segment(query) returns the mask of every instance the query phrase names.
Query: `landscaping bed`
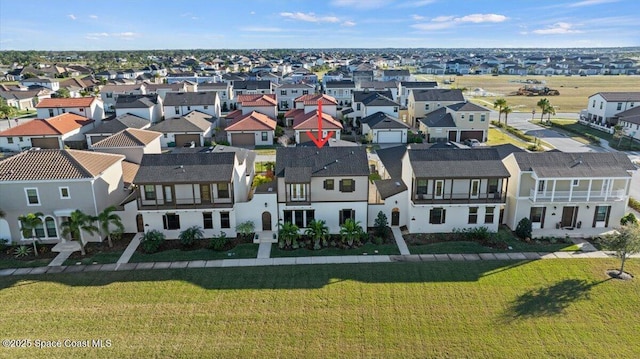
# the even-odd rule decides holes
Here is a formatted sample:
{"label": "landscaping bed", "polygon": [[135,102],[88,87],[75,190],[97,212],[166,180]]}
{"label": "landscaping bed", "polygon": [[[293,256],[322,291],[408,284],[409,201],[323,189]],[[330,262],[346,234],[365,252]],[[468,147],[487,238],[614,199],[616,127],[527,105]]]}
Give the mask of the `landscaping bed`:
{"label": "landscaping bed", "polygon": [[155,253],[146,253],[140,245],[131,258],[129,262],[145,262],[168,261],[203,260],[226,259],[233,259],[256,258],[258,250],[258,244],[249,243],[245,240],[238,238],[229,238],[222,248],[223,249],[217,251],[210,248],[210,240],[206,239],[198,240],[188,247],[183,246],[179,240],[165,240],[159,247]]}
{"label": "landscaping bed", "polygon": [[79,263],[87,265],[92,264],[99,264],[116,263],[135,235],[135,233],[123,233],[120,238],[112,238],[113,247],[109,247],[107,240],[100,242],[90,242],[85,245],[85,249],[86,255],[82,256],[81,252],[74,252],[64,263],[64,265],[75,265]]}
{"label": "landscaping bed", "polygon": [[[51,249],[55,244],[37,244],[38,252],[38,256],[35,255],[33,251],[33,243],[27,243],[23,245],[5,245],[0,248],[0,269],[7,268],[39,267],[48,265],[49,262],[59,254],[56,252],[52,252]],[[25,256],[19,256],[16,254],[16,250],[24,245],[24,250],[28,252]]]}

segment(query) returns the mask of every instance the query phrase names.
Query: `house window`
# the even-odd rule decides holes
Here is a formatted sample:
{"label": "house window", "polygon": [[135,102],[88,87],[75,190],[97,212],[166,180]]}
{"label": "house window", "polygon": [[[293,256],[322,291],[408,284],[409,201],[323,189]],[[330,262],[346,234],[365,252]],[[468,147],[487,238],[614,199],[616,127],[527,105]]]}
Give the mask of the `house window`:
{"label": "house window", "polygon": [[611,206],[596,206],[594,220],[594,222],[608,222],[608,219],[610,211]]}
{"label": "house window", "polygon": [[325,190],[334,190],[334,180],[332,179],[327,179],[323,181],[323,186]]}
{"label": "house window", "polygon": [[204,105],[204,108],[205,110],[208,109],[209,106],[208,105]]}
{"label": "house window", "polygon": [[177,106],[175,107],[174,108],[175,114],[178,115],[180,114],[180,110],[178,106]]}
{"label": "house window", "polygon": [[213,227],[213,220],[212,213],[210,212],[203,212],[203,228],[206,229],[212,229]]}
{"label": "house window", "polygon": [[355,210],[349,209],[343,209],[339,211],[339,225],[343,225],[346,221],[347,219],[351,219],[355,220]]}
{"label": "house window", "polygon": [[307,227],[309,223],[315,219],[315,210],[307,210],[305,211],[306,219],[306,225]]}
{"label": "house window", "polygon": [[356,110],[359,111],[361,110],[361,105],[362,104],[358,103],[356,105]]}
{"label": "house window", "polygon": [[70,198],[69,187],[59,187],[60,197],[62,199],[68,199]]}
{"label": "house window", "polygon": [[267,141],[268,139],[268,132],[262,132],[261,135],[262,141]]}
{"label": "house window", "polygon": [[45,230],[43,222],[39,221],[34,228],[35,232],[35,236],[38,238],[42,238],[45,237]]}
{"label": "house window", "polygon": [[600,102],[600,109],[604,108],[603,107],[603,102]]}
{"label": "house window", "polygon": [[393,110],[394,113],[397,113],[398,111],[398,107],[394,107]]}
{"label": "house window", "polygon": [[470,114],[469,117],[469,122],[473,122],[474,118],[474,115]]}
{"label": "house window", "polygon": [[490,178],[489,180],[488,178],[488,183],[487,192],[490,193],[497,193],[498,191],[498,179],[496,178]]}
{"label": "house window", "polygon": [[477,198],[479,194],[480,184],[480,180],[476,179],[472,180],[471,181],[471,188],[470,195],[471,197],[475,197]]}
{"label": "house window", "polygon": [[486,118],[486,115],[482,114],[481,115],[480,120],[481,122],[485,122]]}
{"label": "house window", "polygon": [[594,99],[592,103],[592,108],[595,108],[596,102]]}
{"label": "house window", "polygon": [[579,186],[580,180],[576,179],[575,178],[572,182],[572,186],[577,187],[575,186]]}
{"label": "house window", "polygon": [[27,205],[40,205],[39,198],[38,189],[36,188],[25,188],[25,192],[27,199]]}
{"label": "house window", "polygon": [[285,90],[281,90],[281,95],[286,96],[287,95],[287,91]]}
{"label": "house window", "polygon": [[46,233],[47,237],[53,238],[57,237],[57,231],[55,221],[52,217],[47,217],[45,220],[45,225]]}
{"label": "house window", "polygon": [[291,184],[290,187],[290,200],[293,201],[302,201],[306,200],[306,185],[302,183],[298,183],[296,184]]}
{"label": "house window", "polygon": [[476,224],[477,222],[478,211],[478,207],[469,207],[468,223],[471,224]]}
{"label": "house window", "polygon": [[13,144],[14,142],[13,137],[9,137],[7,138],[8,144]]}
{"label": "house window", "polygon": [[461,119],[464,119],[465,117],[465,116],[463,113],[461,116]]}
{"label": "house window", "polygon": [[541,193],[545,191],[546,180],[540,180],[538,183],[538,189],[537,189],[539,193]]}
{"label": "house window", "polygon": [[340,191],[343,192],[354,192],[355,190],[355,181],[352,179],[342,179],[344,180],[340,180],[339,185],[340,183]]}
{"label": "house window", "polygon": [[436,180],[435,183],[435,187],[434,191],[435,197],[440,198],[444,197],[443,196],[444,185],[444,181],[442,180]]}
{"label": "house window", "polygon": [[53,117],[54,116],[54,112],[53,109],[49,109],[49,117]]}
{"label": "house window", "polygon": [[217,186],[218,194],[218,198],[229,198],[229,184],[227,183],[218,183]]}
{"label": "house window", "polygon": [[220,215],[220,222],[221,228],[230,228],[230,217],[229,212],[221,212]]}
{"label": "house window", "polygon": [[617,103],[617,107],[616,110],[619,111],[622,109],[622,103]]}
{"label": "house window", "polygon": [[113,93],[106,93],[106,98],[112,98],[113,97]]}
{"label": "house window", "polygon": [[531,207],[530,212],[530,216],[529,218],[532,223],[540,223],[542,224],[544,220],[545,211],[545,207]]}
{"label": "house window", "polygon": [[165,139],[168,138],[168,134],[164,133],[166,134],[163,134],[163,136]]}
{"label": "house window", "polygon": [[84,108],[80,108],[79,110],[80,112],[84,112]]}
{"label": "house window", "polygon": [[18,137],[19,141],[19,142],[23,142],[24,141],[23,137]]}
{"label": "house window", "polygon": [[429,223],[434,224],[441,224],[445,223],[446,217],[445,219],[446,211],[446,210],[442,208],[434,208],[430,210]]}
{"label": "house window", "polygon": [[418,179],[417,181],[416,194],[421,195],[427,194],[427,185],[428,181],[425,179]]}
{"label": "house window", "polygon": [[145,197],[146,200],[156,200],[156,195],[155,186],[153,185],[144,185],[144,189]]}
{"label": "house window", "polygon": [[495,207],[486,207],[485,210],[485,224],[488,223],[493,223],[494,221],[494,213]]}
{"label": "house window", "polygon": [[308,95],[309,93],[309,91],[307,90],[303,90],[302,93],[302,95]]}
{"label": "house window", "polygon": [[296,226],[300,228],[304,228],[308,227],[309,223],[315,218],[315,210],[285,210],[283,212],[284,222],[292,223],[296,225]]}
{"label": "house window", "polygon": [[430,110],[430,104],[425,104],[425,110],[428,111]]}
{"label": "house window", "polygon": [[164,229],[171,230],[175,230],[180,229],[180,216],[174,213],[168,213],[163,216],[163,223]]}

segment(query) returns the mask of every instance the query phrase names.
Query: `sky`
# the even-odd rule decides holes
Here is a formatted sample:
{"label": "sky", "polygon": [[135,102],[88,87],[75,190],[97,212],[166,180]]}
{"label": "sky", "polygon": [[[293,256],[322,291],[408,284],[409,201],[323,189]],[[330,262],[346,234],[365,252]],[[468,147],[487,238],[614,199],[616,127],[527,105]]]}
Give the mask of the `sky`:
{"label": "sky", "polygon": [[86,0],[0,0],[0,50],[106,50],[173,49],[354,48],[522,48],[545,47],[555,48],[640,46],[640,0],[349,0],[198,0],[182,1],[110,0],[106,1]]}

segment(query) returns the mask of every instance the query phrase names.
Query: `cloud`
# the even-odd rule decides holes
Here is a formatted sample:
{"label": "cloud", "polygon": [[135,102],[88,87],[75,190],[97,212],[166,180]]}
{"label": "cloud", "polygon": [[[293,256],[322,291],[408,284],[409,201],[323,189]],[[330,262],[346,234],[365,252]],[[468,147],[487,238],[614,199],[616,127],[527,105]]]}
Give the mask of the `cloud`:
{"label": "cloud", "polygon": [[255,15],[255,11],[251,11],[250,14],[251,15]]}
{"label": "cloud", "polygon": [[573,25],[568,23],[563,22],[559,22],[544,29],[533,30],[532,33],[542,35],[570,34],[573,33],[582,33],[582,31],[573,29]]}
{"label": "cloud", "polygon": [[350,7],[362,10],[366,10],[380,8],[385,6],[391,3],[391,0],[333,0],[329,3],[333,6],[340,7]]}
{"label": "cloud", "polygon": [[411,27],[419,30],[426,31],[433,31],[447,29],[453,27],[455,24],[452,22],[433,22],[431,23],[423,23],[411,25]]}
{"label": "cloud", "polygon": [[459,22],[482,23],[488,22],[491,23],[498,23],[507,20],[507,17],[503,15],[493,14],[472,14],[459,18],[455,18],[454,21]]}
{"label": "cloud", "polygon": [[431,20],[431,21],[436,22],[442,22],[455,20],[453,16],[439,16],[432,19]]}
{"label": "cloud", "polygon": [[71,20],[76,20],[76,16],[74,14],[71,14],[67,15]]}
{"label": "cloud", "polygon": [[130,32],[110,33],[102,32],[97,33],[89,33],[85,34],[85,38],[92,40],[97,40],[109,38],[118,38],[124,40],[131,40],[140,36],[139,33]]}
{"label": "cloud", "polygon": [[421,0],[419,1],[410,1],[398,4],[397,8],[411,8],[422,7],[431,4],[435,2],[435,0]]}
{"label": "cloud", "polygon": [[285,30],[284,29],[276,27],[255,27],[249,26],[251,27],[243,27],[239,29],[240,31],[251,32],[269,32],[273,33],[278,32],[282,32]]}
{"label": "cloud", "polygon": [[505,15],[491,14],[472,14],[460,17],[448,16],[440,16],[432,18],[430,22],[411,25],[413,28],[424,31],[432,31],[450,28],[461,24],[470,23],[474,24],[485,23],[498,23],[506,21],[508,19]]}
{"label": "cloud", "polygon": [[569,4],[568,7],[580,7],[596,5],[618,2],[620,0],[583,0],[585,1],[581,1]]}
{"label": "cloud", "polygon": [[413,20],[420,21],[420,20],[424,20],[426,18],[423,16],[414,14],[414,15],[411,16]]}
{"label": "cloud", "polygon": [[356,24],[355,22],[351,21],[345,21],[340,25],[344,26],[349,27],[355,26]]}
{"label": "cloud", "polygon": [[313,13],[309,13],[295,12],[296,13],[288,12],[283,12],[279,14],[283,17],[294,20],[309,22],[318,23],[325,22],[332,23],[336,23],[340,21],[339,17],[331,16],[317,16]]}
{"label": "cloud", "polygon": [[96,15],[89,15],[89,18],[94,19],[98,19],[98,16]]}

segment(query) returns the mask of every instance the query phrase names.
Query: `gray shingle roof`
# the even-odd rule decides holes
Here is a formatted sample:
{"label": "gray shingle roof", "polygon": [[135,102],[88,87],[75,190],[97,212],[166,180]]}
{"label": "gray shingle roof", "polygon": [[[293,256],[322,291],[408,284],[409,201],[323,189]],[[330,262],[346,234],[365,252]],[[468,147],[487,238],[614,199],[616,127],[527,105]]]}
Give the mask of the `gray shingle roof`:
{"label": "gray shingle roof", "polygon": [[160,122],[150,127],[149,130],[165,133],[182,132],[191,132],[202,133],[207,131],[210,127],[211,123],[208,119],[212,119],[212,116],[198,111],[192,111],[184,116],[176,118],[170,118]]}
{"label": "gray shingle roof", "polygon": [[461,90],[457,89],[427,89],[423,90],[412,90],[414,97],[415,101],[447,101],[464,102],[464,97]]}
{"label": "gray shingle roof", "polygon": [[367,97],[362,100],[362,103],[366,106],[398,106],[400,105],[389,98],[380,94],[376,92],[370,96]]}
{"label": "gray shingle roof", "polygon": [[103,121],[99,126],[86,132],[86,134],[114,134],[119,132],[127,128],[133,128],[140,129],[148,125],[151,122],[147,120],[135,115],[129,114],[124,114],[117,117],[112,120],[107,121]]}
{"label": "gray shingle roof", "polygon": [[365,147],[330,147],[326,145],[319,149],[316,147],[296,147],[278,148],[276,154],[276,166],[275,175],[279,177],[287,177],[287,170],[294,168],[307,167],[311,169],[311,177],[338,176],[368,176],[369,172],[367,157]]}
{"label": "gray shingle roof", "polygon": [[189,105],[194,106],[209,105],[213,105],[216,103],[216,99],[217,93],[214,91],[201,91],[199,92],[170,92],[165,95],[164,106],[184,106]]}
{"label": "gray shingle roof", "polygon": [[370,97],[374,97],[378,95],[380,95],[384,96],[388,98],[393,98],[392,92],[390,90],[380,91],[372,91],[366,90],[368,91],[355,91],[353,92],[353,96],[354,102],[363,102]]}
{"label": "gray shingle roof", "polygon": [[231,182],[233,173],[235,153],[229,152],[221,153],[191,153],[145,154],[142,159],[139,170],[134,180],[135,184],[158,183],[199,183],[222,182]]}
{"label": "gray shingle roof", "polygon": [[147,95],[119,95],[116,101],[115,107],[116,109],[131,108],[148,108],[152,107],[158,103],[158,94],[149,94]]}
{"label": "gray shingle roof", "polygon": [[490,110],[470,102],[461,102],[463,103],[458,103],[447,106],[449,108],[455,111],[463,111],[484,112],[490,112]]}
{"label": "gray shingle roof", "polygon": [[441,108],[430,113],[424,118],[418,120],[423,123],[428,127],[435,128],[433,127],[451,128],[455,128],[456,126],[455,122],[451,114],[446,111],[446,108]]}
{"label": "gray shingle roof", "polygon": [[498,151],[492,148],[483,148],[481,149],[441,149],[409,150],[409,159],[415,175],[415,177],[430,178],[504,178],[511,176],[510,175],[500,158]]}
{"label": "gray shingle roof", "polygon": [[533,153],[522,152],[513,154],[521,171],[534,171],[539,177],[548,178],[558,177],[559,178],[604,177],[608,178],[615,177],[628,177],[632,176],[628,172],[636,169],[625,153],[579,153],[549,152]]}
{"label": "gray shingle roof", "polygon": [[437,82],[433,81],[402,81],[401,84],[402,87],[409,88],[409,89],[416,88],[422,89],[427,88],[434,88],[438,86]]}
{"label": "gray shingle roof", "polygon": [[270,90],[271,88],[271,82],[267,80],[263,81],[234,81],[233,86],[235,90],[255,90],[259,89]]}
{"label": "gray shingle roof", "polygon": [[[599,92],[598,94],[602,96],[606,101],[617,101],[624,102],[633,101],[637,102],[640,101],[640,92]],[[592,95],[593,96],[596,94]]]}
{"label": "gray shingle roof", "polygon": [[389,174],[391,178],[398,179],[402,178],[402,159],[407,149],[406,146],[395,146],[387,148],[378,150],[376,152],[379,158],[383,164],[386,170]]}
{"label": "gray shingle roof", "polygon": [[374,182],[377,189],[382,199],[385,199],[389,197],[407,190],[408,188],[404,182],[400,179],[387,179],[385,180],[378,180]]}
{"label": "gray shingle roof", "polygon": [[377,112],[373,114],[366,117],[361,120],[362,123],[366,123],[372,129],[406,129],[410,127],[402,122],[392,117],[385,113],[381,112]]}
{"label": "gray shingle roof", "polygon": [[342,81],[330,81],[325,84],[326,89],[327,88],[355,88],[355,81],[344,80]]}

